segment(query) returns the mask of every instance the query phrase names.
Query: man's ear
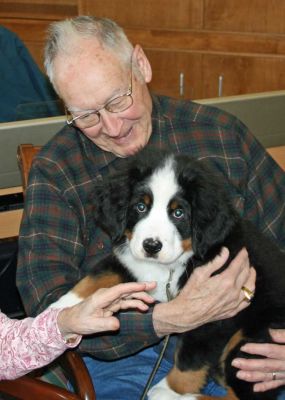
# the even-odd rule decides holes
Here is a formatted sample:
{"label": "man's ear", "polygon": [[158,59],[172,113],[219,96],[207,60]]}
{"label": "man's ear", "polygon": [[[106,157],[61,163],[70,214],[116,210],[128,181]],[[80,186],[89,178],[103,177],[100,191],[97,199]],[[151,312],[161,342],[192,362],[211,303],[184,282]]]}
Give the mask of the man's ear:
{"label": "man's ear", "polygon": [[143,79],[145,83],[149,83],[151,81],[152,77],[152,69],[150,63],[141,46],[137,44],[134,48],[133,53],[133,60],[138,71]]}

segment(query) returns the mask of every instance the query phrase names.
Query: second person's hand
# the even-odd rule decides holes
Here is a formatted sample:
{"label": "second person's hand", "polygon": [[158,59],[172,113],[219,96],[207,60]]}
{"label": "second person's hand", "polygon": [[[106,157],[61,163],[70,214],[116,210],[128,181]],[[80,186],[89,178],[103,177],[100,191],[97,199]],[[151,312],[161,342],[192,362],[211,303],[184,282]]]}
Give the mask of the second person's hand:
{"label": "second person's hand", "polygon": [[118,311],[131,308],[135,308],[143,312],[148,310],[150,304],[155,300],[145,292],[155,289],[156,282],[131,282],[129,283],[123,283],[107,289],[100,289],[80,303],[72,307],[65,308],[59,313],[57,322],[59,329],[64,337],[70,337],[74,335],[86,335],[106,331],[119,329],[119,320],[112,314]]}

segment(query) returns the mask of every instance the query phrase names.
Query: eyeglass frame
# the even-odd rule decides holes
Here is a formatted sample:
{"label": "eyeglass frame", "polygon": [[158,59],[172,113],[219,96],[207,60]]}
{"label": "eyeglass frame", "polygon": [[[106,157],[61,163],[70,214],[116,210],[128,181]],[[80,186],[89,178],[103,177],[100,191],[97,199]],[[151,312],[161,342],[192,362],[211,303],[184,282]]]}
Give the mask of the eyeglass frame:
{"label": "eyeglass frame", "polygon": [[[68,126],[74,125],[75,122],[80,119],[90,115],[95,113],[98,117],[98,122],[95,124],[90,126],[90,127],[98,125],[101,119],[101,116],[100,111],[104,109],[109,112],[114,114],[118,113],[123,112],[130,108],[133,104],[132,90],[133,88],[133,79],[132,58],[131,60],[131,67],[130,76],[131,74],[129,87],[127,92],[114,98],[110,100],[104,105],[100,108],[99,109],[87,112],[84,114],[73,117],[70,121],[66,118],[66,122]],[[125,109],[122,111],[115,112],[111,111],[106,108],[109,104],[115,100],[119,99],[126,96],[130,97],[132,101],[130,105]],[[66,116],[67,117],[68,112],[72,115],[71,111],[66,107],[65,106]]]}

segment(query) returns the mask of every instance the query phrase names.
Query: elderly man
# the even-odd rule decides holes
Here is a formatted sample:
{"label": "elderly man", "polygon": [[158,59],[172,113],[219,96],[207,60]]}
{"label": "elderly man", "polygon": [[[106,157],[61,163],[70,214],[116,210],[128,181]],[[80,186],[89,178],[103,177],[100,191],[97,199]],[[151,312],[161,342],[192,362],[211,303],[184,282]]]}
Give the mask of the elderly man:
{"label": "elderly man", "polygon": [[[120,166],[121,159],[134,154],[144,147],[160,148],[166,147],[176,152],[185,152],[199,159],[207,158],[214,169],[230,178],[232,199],[239,213],[250,219],[267,235],[285,250],[285,211],[284,207],[285,189],[285,175],[240,121],[224,112],[188,101],[180,101],[161,96],[151,95],[147,86],[152,76],[151,66],[141,47],[131,45],[121,28],[110,20],[87,17],[78,17],[51,25],[45,53],[45,65],[47,73],[57,93],[64,101],[67,111],[67,126],[48,143],[36,159],[31,171],[20,238],[18,285],[28,313],[36,314],[68,290],[111,250],[110,240],[96,225],[92,217],[92,192],[96,181]],[[213,274],[227,259],[227,250],[223,249],[221,255],[208,265],[199,268],[178,296],[170,302],[157,304],[147,313],[120,313],[120,334],[84,339],[78,348],[89,355],[84,358],[94,381],[98,399],[131,400],[138,399],[159,353],[161,338],[168,334],[174,334],[193,329],[208,322],[233,316],[247,306],[241,288],[246,285],[253,292],[255,284],[255,272],[249,265],[246,251],[242,250],[221,275],[218,283]],[[271,345],[271,358],[267,360],[236,360],[243,369],[240,373],[248,374],[244,379],[264,382],[256,385],[256,390],[262,390],[285,383],[285,363],[284,346],[269,343],[260,350],[249,346],[248,352],[266,353]],[[155,379],[159,380],[172,368],[173,362],[171,344]],[[204,392],[223,395],[223,390],[211,381]],[[285,341],[283,336],[277,342]]]}

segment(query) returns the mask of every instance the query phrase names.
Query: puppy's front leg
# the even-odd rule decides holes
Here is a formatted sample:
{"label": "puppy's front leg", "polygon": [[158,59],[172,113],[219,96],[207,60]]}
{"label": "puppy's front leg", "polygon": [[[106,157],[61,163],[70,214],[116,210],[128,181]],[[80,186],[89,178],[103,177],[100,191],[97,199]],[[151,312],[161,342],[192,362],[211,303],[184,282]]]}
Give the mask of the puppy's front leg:
{"label": "puppy's front leg", "polygon": [[88,275],[77,283],[71,290],[61,297],[55,302],[50,305],[49,308],[59,308],[70,307],[82,301],[95,292],[101,288],[106,288],[114,286],[122,282],[123,281],[121,276],[117,274],[109,273],[104,274],[96,275]]}

